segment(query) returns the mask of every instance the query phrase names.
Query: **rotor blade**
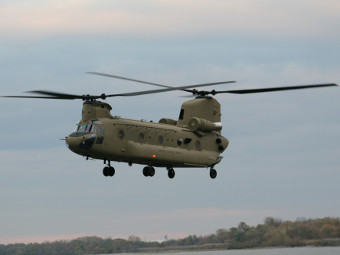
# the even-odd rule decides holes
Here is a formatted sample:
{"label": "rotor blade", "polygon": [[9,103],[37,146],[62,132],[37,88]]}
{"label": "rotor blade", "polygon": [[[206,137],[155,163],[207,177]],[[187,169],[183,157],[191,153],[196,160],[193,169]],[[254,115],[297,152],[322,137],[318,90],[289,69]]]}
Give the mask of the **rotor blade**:
{"label": "rotor blade", "polygon": [[[65,100],[82,99],[84,100],[90,97],[91,96],[82,95],[78,95],[68,94],[56,92],[40,90],[35,90],[37,91],[28,91],[25,93],[31,93],[43,95],[44,96],[4,96],[2,97],[13,98],[25,98],[44,99],[60,99]],[[93,99],[95,98],[99,98],[99,96],[94,96]]]}
{"label": "rotor blade", "polygon": [[26,93],[32,93],[44,95],[51,96],[46,98],[61,99],[71,99],[69,100],[76,99],[82,99],[86,96],[82,95],[78,95],[62,93],[49,91],[41,90],[37,90],[33,91],[29,91]]}
{"label": "rotor blade", "polygon": [[265,88],[251,89],[236,90],[220,91],[216,91],[215,94],[225,93],[242,94],[258,93],[271,92],[277,91],[292,90],[304,89],[313,88],[323,87],[338,86],[337,84],[331,83],[325,83],[327,84],[323,84],[305,85],[294,86],[278,87]]}
{"label": "rotor blade", "polygon": [[149,82],[144,81],[140,80],[133,79],[119,76],[102,73],[96,72],[87,72],[88,74],[92,74],[102,76],[113,78],[125,80],[141,83],[146,84],[162,87],[166,88],[170,88],[170,86],[168,86],[160,84]]}
{"label": "rotor blade", "polygon": [[42,99],[60,99],[71,100],[75,98],[65,98],[55,97],[51,97],[35,96],[3,96],[1,97],[12,98],[27,98]]}
{"label": "rotor blade", "polygon": [[210,86],[222,84],[234,83],[236,81],[226,81],[222,82],[208,83],[203,84],[189,85],[177,87],[169,87],[165,89],[149,90],[145,91],[133,92],[116,94],[106,95],[106,97],[126,96],[133,96],[149,94],[160,93],[170,91],[180,90],[184,90],[189,88],[198,87]]}

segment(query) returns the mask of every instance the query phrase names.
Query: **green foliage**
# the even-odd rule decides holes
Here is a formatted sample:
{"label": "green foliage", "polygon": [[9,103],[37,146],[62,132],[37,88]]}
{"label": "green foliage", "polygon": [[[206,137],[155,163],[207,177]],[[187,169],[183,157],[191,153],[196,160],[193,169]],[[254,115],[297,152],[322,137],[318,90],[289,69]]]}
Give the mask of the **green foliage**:
{"label": "green foliage", "polygon": [[53,242],[22,244],[16,244],[0,245],[0,255],[19,255],[23,254],[28,255],[34,254],[35,255],[45,254],[58,255],[105,254],[150,251],[179,250],[222,249],[220,248],[234,249],[264,247],[289,247],[309,245],[322,246],[340,246],[340,218],[306,219],[299,219],[295,222],[283,221],[268,216],[263,223],[256,226],[250,226],[243,222],[239,223],[238,226],[229,229],[218,229],[215,234],[204,236],[191,235],[185,238],[177,240],[170,240],[162,243],[156,242],[144,242],[137,236],[129,236],[128,240],[93,237],[84,237],[69,241],[59,241]]}

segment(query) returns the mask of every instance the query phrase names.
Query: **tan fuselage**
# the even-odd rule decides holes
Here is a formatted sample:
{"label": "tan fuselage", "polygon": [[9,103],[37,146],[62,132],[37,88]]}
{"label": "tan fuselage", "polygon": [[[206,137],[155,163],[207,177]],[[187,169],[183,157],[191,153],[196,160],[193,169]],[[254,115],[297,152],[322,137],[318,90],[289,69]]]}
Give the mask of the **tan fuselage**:
{"label": "tan fuselage", "polygon": [[[212,122],[201,119],[198,119],[202,125],[197,124],[193,127],[188,126],[187,122],[192,119],[187,116],[178,121],[163,119],[158,123],[120,118],[111,116],[110,112],[111,108],[107,103],[95,102],[93,103],[84,103],[82,118],[77,131],[66,137],[66,141],[70,149],[77,154],[92,158],[106,160],[139,164],[162,167],[210,167],[220,162],[221,159],[220,154],[227,148],[229,141],[220,134],[220,127]],[[207,128],[216,129],[216,131],[206,130]],[[188,121],[183,124],[183,119]],[[195,123],[197,123],[196,116]]]}

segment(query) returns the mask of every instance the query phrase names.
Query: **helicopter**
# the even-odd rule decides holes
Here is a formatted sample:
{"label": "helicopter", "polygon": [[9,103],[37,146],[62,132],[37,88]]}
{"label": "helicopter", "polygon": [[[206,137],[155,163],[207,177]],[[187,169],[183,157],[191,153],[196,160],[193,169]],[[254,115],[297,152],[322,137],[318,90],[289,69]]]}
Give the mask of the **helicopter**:
{"label": "helicopter", "polygon": [[[82,117],[73,133],[65,137],[66,144],[71,151],[88,159],[103,160],[105,166],[102,171],[104,177],[111,177],[115,175],[115,169],[110,162],[125,162],[130,166],[134,164],[144,165],[142,172],[145,177],[154,177],[156,167],[166,168],[170,180],[175,177],[175,168],[205,168],[210,169],[209,174],[212,179],[216,179],[217,173],[215,167],[223,158],[222,153],[228,148],[229,140],[221,134],[222,127],[221,118],[221,105],[213,96],[226,93],[239,94],[247,94],[326,87],[339,86],[334,83],[315,84],[291,86],[233,90],[200,90],[196,88],[232,83],[236,81],[227,81],[180,86],[171,86],[103,73],[95,72],[87,72],[91,74],[161,87],[157,89],[125,93],[93,95],[79,95],[55,92],[43,90],[27,91],[36,95],[16,96],[3,96],[10,98],[27,98],[38,99],[71,100],[79,99],[83,101]],[[177,90],[191,93],[195,98],[182,104],[178,119],[163,118],[156,122],[123,118],[111,115],[112,107],[106,102],[98,101],[113,97],[128,97],[167,92]]]}

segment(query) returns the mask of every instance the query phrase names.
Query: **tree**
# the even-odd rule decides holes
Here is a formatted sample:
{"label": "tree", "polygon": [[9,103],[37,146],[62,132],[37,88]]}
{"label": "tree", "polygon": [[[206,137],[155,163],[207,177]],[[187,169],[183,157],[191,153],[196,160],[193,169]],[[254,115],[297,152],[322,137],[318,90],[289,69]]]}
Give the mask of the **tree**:
{"label": "tree", "polygon": [[128,237],[128,241],[133,242],[141,242],[141,238],[137,236],[131,235]]}
{"label": "tree", "polygon": [[281,219],[270,217],[266,217],[264,221],[265,225],[274,227],[278,227],[280,226],[282,222]]}
{"label": "tree", "polygon": [[216,232],[216,241],[220,243],[225,243],[229,238],[229,234],[227,230],[225,229],[218,229]]}

